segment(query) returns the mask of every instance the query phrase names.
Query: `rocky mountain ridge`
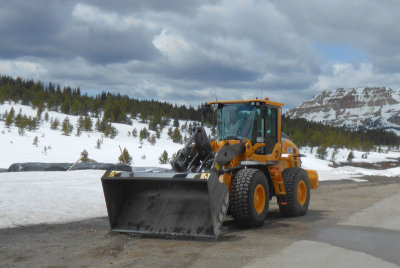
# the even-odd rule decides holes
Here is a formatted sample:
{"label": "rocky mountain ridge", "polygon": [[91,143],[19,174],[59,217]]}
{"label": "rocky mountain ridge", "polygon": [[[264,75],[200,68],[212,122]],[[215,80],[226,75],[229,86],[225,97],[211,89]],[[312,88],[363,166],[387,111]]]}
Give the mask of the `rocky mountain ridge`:
{"label": "rocky mountain ridge", "polygon": [[400,136],[400,91],[385,87],[366,87],[364,88],[341,88],[334,90],[324,90],[318,95],[309,100],[304,102],[296,108],[291,109],[285,113],[292,118],[304,118],[311,121],[320,122],[334,126],[343,126],[347,128],[355,130],[361,129],[384,129],[393,131]]}

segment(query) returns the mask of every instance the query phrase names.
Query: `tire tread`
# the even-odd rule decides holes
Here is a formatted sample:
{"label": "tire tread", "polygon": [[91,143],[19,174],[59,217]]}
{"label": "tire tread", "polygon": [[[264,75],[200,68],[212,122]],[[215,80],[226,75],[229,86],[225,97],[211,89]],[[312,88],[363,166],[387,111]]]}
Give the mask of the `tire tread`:
{"label": "tire tread", "polygon": [[230,196],[230,210],[235,221],[239,225],[246,228],[251,227],[259,226],[261,224],[256,222],[252,219],[250,213],[250,199],[249,201],[251,184],[253,178],[258,170],[249,168],[247,169],[242,169],[237,172],[233,180],[232,185]]}
{"label": "tire tread", "polygon": [[[307,202],[305,211],[300,211],[298,207],[297,194],[297,182],[296,177],[297,179],[300,173],[304,172],[305,176],[307,185],[309,185],[307,173],[303,169],[299,168],[288,168],[283,171],[282,175],[286,192],[286,197],[287,205],[282,205],[278,201],[280,211],[283,215],[291,217],[296,216],[302,216],[307,212],[308,208],[308,204]],[[310,196],[310,190],[308,186],[307,193]],[[308,203],[310,197],[308,195]]]}

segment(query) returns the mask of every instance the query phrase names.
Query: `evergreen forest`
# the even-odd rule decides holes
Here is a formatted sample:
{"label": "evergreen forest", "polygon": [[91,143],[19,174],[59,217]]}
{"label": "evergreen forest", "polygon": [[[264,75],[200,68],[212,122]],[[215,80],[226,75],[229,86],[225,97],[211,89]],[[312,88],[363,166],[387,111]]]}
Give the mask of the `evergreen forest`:
{"label": "evergreen forest", "polygon": [[[41,81],[27,80],[5,76],[0,76],[0,104],[9,101],[18,102],[24,105],[29,105],[41,111],[46,109],[63,113],[69,115],[78,115],[84,117],[92,116],[97,118],[96,129],[112,134],[113,130],[110,123],[118,123],[131,124],[131,119],[138,119],[149,124],[149,130],[155,130],[159,127],[164,127],[169,120],[186,120],[201,121],[201,107],[194,108],[190,106],[172,104],[155,100],[146,100],[128,97],[127,95],[115,94],[108,92],[103,92],[94,96],[82,94],[80,88],[72,88],[68,86],[62,88],[58,85],[51,83],[45,85]],[[282,116],[282,130],[299,146],[325,147],[360,149],[368,152],[376,145],[398,146],[399,140],[396,134],[382,130],[352,131],[342,128],[334,127],[301,119],[294,119]],[[67,122],[62,123],[66,133],[73,131]],[[206,124],[211,126],[213,116],[208,115]],[[32,130],[36,128],[36,122],[32,122]]]}

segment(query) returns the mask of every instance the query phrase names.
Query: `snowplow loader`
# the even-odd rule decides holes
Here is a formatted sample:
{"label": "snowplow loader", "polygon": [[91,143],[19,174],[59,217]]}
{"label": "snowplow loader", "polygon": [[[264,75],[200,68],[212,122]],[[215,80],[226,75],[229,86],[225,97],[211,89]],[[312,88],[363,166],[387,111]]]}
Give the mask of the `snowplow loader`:
{"label": "snowplow loader", "polygon": [[314,170],[301,169],[301,156],[298,149],[281,131],[281,103],[273,102],[268,99],[262,100],[255,100],[225,101],[210,102],[204,109],[204,114],[214,107],[217,114],[218,137],[210,142],[203,127],[197,127],[185,147],[178,151],[175,159],[171,162],[172,170],[159,172],[122,172],[109,170],[102,176],[102,183],[110,224],[112,231],[162,236],[178,236],[212,238],[217,238],[220,232],[220,228],[227,213],[231,214],[236,224],[246,228],[262,225],[266,218],[270,200],[275,196],[282,214],[286,216],[302,216],[307,212],[310,200],[310,189],[318,188],[318,173]]}

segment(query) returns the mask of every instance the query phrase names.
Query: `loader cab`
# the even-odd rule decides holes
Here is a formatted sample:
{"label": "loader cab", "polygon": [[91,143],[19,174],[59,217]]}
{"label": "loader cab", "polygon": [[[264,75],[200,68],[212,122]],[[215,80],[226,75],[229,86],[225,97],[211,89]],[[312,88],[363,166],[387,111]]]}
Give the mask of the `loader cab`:
{"label": "loader cab", "polygon": [[251,140],[252,144],[259,143],[266,143],[266,147],[260,148],[257,152],[257,154],[271,154],[274,147],[278,140],[278,108],[273,106],[266,105],[264,102],[252,101],[253,102],[237,103],[218,103],[217,112],[218,134],[218,140],[240,140],[245,138]]}

